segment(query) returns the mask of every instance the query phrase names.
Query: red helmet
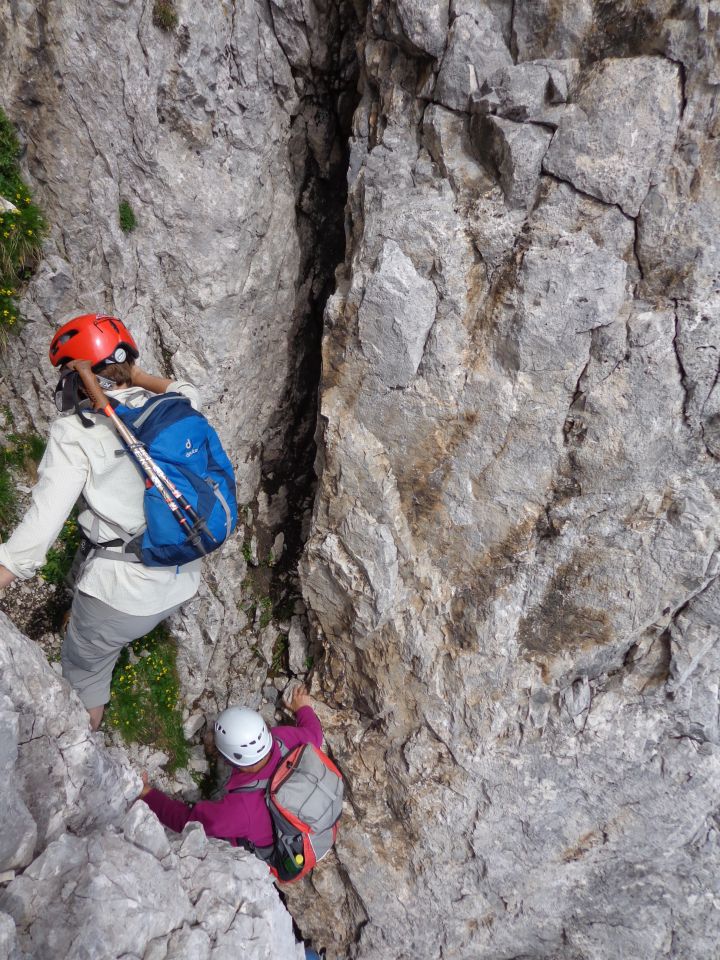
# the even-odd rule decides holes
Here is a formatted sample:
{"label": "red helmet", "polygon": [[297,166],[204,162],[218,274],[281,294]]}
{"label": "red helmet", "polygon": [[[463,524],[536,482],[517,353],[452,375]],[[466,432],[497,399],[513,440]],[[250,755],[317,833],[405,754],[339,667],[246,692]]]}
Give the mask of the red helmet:
{"label": "red helmet", "polygon": [[88,360],[94,367],[111,363],[119,363],[127,360],[129,356],[135,359],[139,356],[137,345],[122,321],[114,317],[100,314],[87,314],[74,318],[63,325],[54,335],[49,352],[50,361],[56,368],[72,360]]}

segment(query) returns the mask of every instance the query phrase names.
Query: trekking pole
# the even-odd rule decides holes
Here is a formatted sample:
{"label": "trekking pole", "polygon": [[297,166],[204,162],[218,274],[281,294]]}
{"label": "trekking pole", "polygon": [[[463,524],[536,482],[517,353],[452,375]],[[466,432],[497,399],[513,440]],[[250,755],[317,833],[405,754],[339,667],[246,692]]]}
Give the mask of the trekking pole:
{"label": "trekking pole", "polygon": [[[187,538],[203,557],[207,552],[201,543],[201,530],[204,524],[182,495],[174,487],[148,454],[132,432],[116,414],[107,396],[100,386],[95,375],[90,368],[82,367],[76,370],[81,379],[87,394],[96,409],[101,410],[110,420],[151,483],[158,491],[176,519],[183,529]],[[190,525],[187,518],[183,515],[179,501],[183,501],[188,515],[194,514],[198,529]]]}
{"label": "trekking pole", "polygon": [[[152,465],[162,483],[166,485],[182,509],[187,512],[190,518],[193,523],[193,527],[196,527],[216,543],[217,539],[213,535],[207,527],[204,519],[200,517],[184,496],[173,484],[161,469],[149,456],[145,451],[143,444],[138,441],[134,437],[136,446],[149,461]],[[125,428],[129,435],[133,436],[126,426]]]}

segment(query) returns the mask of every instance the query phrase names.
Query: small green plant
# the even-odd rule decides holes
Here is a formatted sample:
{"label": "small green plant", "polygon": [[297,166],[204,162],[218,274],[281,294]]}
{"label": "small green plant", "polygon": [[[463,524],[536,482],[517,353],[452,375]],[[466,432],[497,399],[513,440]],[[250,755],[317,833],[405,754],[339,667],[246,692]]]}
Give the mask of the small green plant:
{"label": "small green plant", "polygon": [[16,303],[20,289],[29,278],[37,262],[47,226],[38,208],[33,204],[30,193],[20,175],[18,160],[21,150],[13,127],[4,112],[0,109],[0,196],[6,202],[0,205],[0,348],[6,344],[9,333],[16,328],[21,318]]}
{"label": "small green plant", "polygon": [[133,210],[129,202],[129,201],[122,199],[119,204],[119,224],[122,231],[128,233],[134,229],[137,221]]}
{"label": "small green plant", "polygon": [[[9,434],[6,445],[0,448],[0,538],[5,540],[18,517],[18,503],[15,478],[12,471],[21,471],[31,479],[34,479],[35,469],[44,452],[45,442],[36,434],[28,433],[26,434]],[[11,425],[12,416],[9,410],[4,410],[6,425]]]}
{"label": "small green plant", "polygon": [[259,626],[263,628],[267,627],[271,621],[273,616],[273,607],[272,600],[268,595],[260,598],[258,602],[261,612],[259,622]]}
{"label": "small green plant", "polygon": [[38,574],[44,581],[58,586],[62,585],[72,566],[75,555],[82,539],[82,535],[77,522],[77,510],[74,510],[65,522],[57,539],[57,546],[51,547],[48,551],[44,566],[39,570]]}
{"label": "small green plant", "polygon": [[294,612],[296,602],[299,598],[297,594],[290,592],[284,594],[275,605],[273,614],[275,619],[280,622],[290,620]]}
{"label": "small green plant", "polygon": [[288,639],[286,635],[280,634],[273,647],[271,665],[271,673],[275,674],[286,673],[288,670]]}
{"label": "small green plant", "polygon": [[192,772],[191,775],[199,789],[202,799],[206,800],[215,799],[219,784],[219,780],[218,761],[216,756],[208,756],[208,770],[204,773],[196,772]]}
{"label": "small green plant", "polygon": [[242,554],[247,564],[252,564],[253,560],[252,555],[252,547],[250,541],[245,541],[242,546]]}
{"label": "small green plant", "polygon": [[0,463],[0,539],[6,540],[9,533],[17,518],[17,496],[15,488],[15,484],[10,472],[5,465]]}
{"label": "small green plant", "polygon": [[23,469],[31,475],[44,454],[46,443],[44,439],[35,433],[27,433],[21,434],[13,433],[8,435],[8,443],[1,453],[7,464]]}
{"label": "small green plant", "polygon": [[[176,647],[165,628],[161,625],[123,650],[114,671],[111,687],[111,699],[105,714],[105,723],[118,730],[125,742],[152,745],[169,755],[167,769],[170,773],[188,764],[189,750],[182,728],[182,715],[178,705],[179,687],[176,665]],[[137,661],[131,662],[130,650]]]}
{"label": "small green plant", "polygon": [[173,0],[155,0],[153,8],[153,24],[159,28],[167,32],[173,32],[177,26],[178,19]]}

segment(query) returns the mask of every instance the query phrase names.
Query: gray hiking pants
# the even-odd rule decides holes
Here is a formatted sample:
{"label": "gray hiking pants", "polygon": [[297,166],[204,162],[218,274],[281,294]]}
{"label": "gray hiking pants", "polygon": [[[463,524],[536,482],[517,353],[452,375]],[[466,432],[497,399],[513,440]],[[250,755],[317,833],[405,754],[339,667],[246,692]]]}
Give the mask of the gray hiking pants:
{"label": "gray hiking pants", "polygon": [[87,709],[104,705],[110,700],[110,685],[114,666],[124,646],[136,639],[145,635],[162,621],[179,609],[178,605],[156,614],[145,616],[136,616],[119,611],[95,597],[76,591],[72,605],[71,614],[61,651],[62,674],[76,691]]}

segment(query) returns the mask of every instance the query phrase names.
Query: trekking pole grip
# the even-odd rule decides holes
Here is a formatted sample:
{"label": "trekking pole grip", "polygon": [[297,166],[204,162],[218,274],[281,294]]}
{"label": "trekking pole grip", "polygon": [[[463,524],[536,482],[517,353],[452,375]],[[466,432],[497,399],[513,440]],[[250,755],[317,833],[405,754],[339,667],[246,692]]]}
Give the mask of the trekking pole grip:
{"label": "trekking pole grip", "polygon": [[79,362],[74,367],[82,382],[86,393],[96,410],[104,410],[109,404],[109,399],[100,386],[98,381],[89,364],[90,363]]}

